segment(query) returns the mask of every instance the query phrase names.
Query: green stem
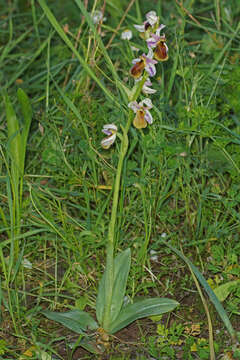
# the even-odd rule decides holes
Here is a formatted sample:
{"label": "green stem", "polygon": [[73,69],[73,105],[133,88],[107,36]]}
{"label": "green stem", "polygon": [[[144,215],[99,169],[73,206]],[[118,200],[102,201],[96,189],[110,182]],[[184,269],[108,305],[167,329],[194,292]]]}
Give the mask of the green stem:
{"label": "green stem", "polygon": [[[128,120],[124,129],[123,128],[123,133],[120,151],[117,170],[116,175],[115,184],[114,182],[113,202],[111,216],[108,232],[108,238],[106,252],[105,285],[105,304],[103,322],[103,327],[105,331],[108,331],[111,323],[111,307],[113,291],[114,281],[114,250],[115,228],[117,213],[119,195],[123,162],[128,149],[128,132],[132,123],[134,116],[133,110],[129,110]],[[145,72],[141,81],[140,81],[131,101],[135,101],[137,99],[148,76]]]}

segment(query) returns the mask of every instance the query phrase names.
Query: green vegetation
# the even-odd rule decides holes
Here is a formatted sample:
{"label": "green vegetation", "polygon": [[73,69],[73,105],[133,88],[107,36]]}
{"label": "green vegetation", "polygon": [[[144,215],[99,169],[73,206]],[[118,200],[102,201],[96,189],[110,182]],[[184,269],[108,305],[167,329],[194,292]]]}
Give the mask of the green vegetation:
{"label": "green vegetation", "polygon": [[[0,263],[0,359],[217,359],[240,359],[239,337],[240,293],[240,247],[239,242],[240,176],[240,102],[240,5],[238,0],[208,2],[204,0],[165,1],[95,0],[48,1],[40,0],[11,0],[2,6],[0,1]],[[165,26],[164,31],[169,50],[167,61],[158,62],[151,87],[157,91],[149,96],[140,93],[145,78],[135,86],[130,72],[132,60],[148,52],[146,42],[133,24],[141,25],[150,10],[155,11]],[[152,99],[153,124],[141,129],[133,127],[135,114],[128,106],[129,101],[140,101],[147,97]],[[116,140],[109,149],[102,149],[102,127],[107,124],[115,124],[118,129]],[[143,310],[143,306],[161,306],[161,297],[169,301],[164,311]],[[134,36],[129,40],[121,39],[121,33],[129,28]],[[70,313],[71,325],[63,316]],[[103,11],[103,18],[97,22],[96,17]],[[141,316],[132,315],[137,307]],[[77,323],[76,314],[82,318]],[[138,301],[134,309],[133,299]]]}

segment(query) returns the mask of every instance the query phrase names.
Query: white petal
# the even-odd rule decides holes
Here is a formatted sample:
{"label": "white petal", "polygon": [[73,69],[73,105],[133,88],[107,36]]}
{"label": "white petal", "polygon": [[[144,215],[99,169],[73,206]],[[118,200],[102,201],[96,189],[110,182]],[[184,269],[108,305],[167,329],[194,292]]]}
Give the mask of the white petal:
{"label": "white petal", "polygon": [[101,141],[101,145],[104,149],[108,149],[114,142],[116,138],[116,134],[112,134],[111,136],[105,138]]}
{"label": "white petal", "polygon": [[141,105],[136,102],[138,101],[133,101],[129,103],[128,106],[130,108],[136,113],[138,109],[139,111],[140,107],[139,105]]}
{"label": "white petal", "polygon": [[150,124],[154,123],[153,122],[153,119],[151,114],[147,109],[145,112],[145,116],[144,117],[146,121]]}
{"label": "white petal", "polygon": [[143,93],[149,95],[147,94],[152,94],[156,93],[157,90],[151,88],[144,84],[143,88],[142,89]]}
{"label": "white petal", "polygon": [[149,49],[150,50],[153,46],[155,48],[157,44],[156,38],[155,40],[153,37],[151,37],[146,40],[147,41],[147,45]]}
{"label": "white petal", "polygon": [[131,40],[132,38],[132,31],[130,30],[126,30],[122,32],[121,37],[123,40]]}
{"label": "white petal", "polygon": [[163,24],[162,23],[156,31],[156,35],[159,36],[160,36],[160,33],[162,29],[166,27],[167,26]]}
{"label": "white petal", "polygon": [[155,11],[151,11],[146,14],[146,18],[151,26],[152,26],[158,21],[158,17]]}
{"label": "white petal", "polygon": [[154,64],[147,64],[145,67],[145,68],[148,73],[150,77],[152,77],[156,75],[156,68]]}
{"label": "white petal", "polygon": [[140,32],[145,32],[145,25],[134,25],[135,28]]}
{"label": "white petal", "polygon": [[151,80],[149,79],[151,78],[147,78],[144,84],[146,86],[151,86],[152,84]]}
{"label": "white petal", "polygon": [[153,106],[152,102],[150,98],[146,98],[140,102],[139,105],[142,106],[146,105],[150,110]]}
{"label": "white petal", "polygon": [[134,47],[136,46],[130,46],[133,52],[134,51],[139,51],[141,49]]}
{"label": "white petal", "polygon": [[132,62],[132,64],[135,64],[141,61],[141,59],[137,58],[138,59],[133,59]]}
{"label": "white petal", "polygon": [[117,126],[113,124],[107,124],[103,126],[102,132],[107,135],[111,135],[116,133],[117,131]]}
{"label": "white petal", "polygon": [[98,24],[102,19],[103,21],[106,19],[103,19],[103,15],[102,11],[98,10],[95,10],[91,16],[94,24]]}
{"label": "white petal", "polygon": [[142,80],[142,76],[138,77],[140,78],[134,79],[135,81],[135,83],[140,82]]}
{"label": "white petal", "polygon": [[152,59],[153,57],[153,52],[152,48],[148,48],[149,50],[147,56],[148,58]]}
{"label": "white petal", "polygon": [[117,131],[117,126],[114,124],[107,124],[102,126],[104,127],[102,128],[107,129]]}

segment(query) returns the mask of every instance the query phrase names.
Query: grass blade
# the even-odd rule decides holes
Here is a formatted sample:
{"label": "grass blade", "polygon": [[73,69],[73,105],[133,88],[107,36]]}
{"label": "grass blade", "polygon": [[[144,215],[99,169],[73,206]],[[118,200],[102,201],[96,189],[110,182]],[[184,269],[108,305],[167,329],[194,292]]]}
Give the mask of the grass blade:
{"label": "grass blade", "polygon": [[186,262],[186,263],[191,269],[207,293],[210,299],[214,305],[218,313],[226,327],[233,341],[236,341],[236,333],[232,326],[232,325],[227,314],[225,310],[219,301],[217,297],[203,276],[195,265],[186,257],[178,250],[172,246],[167,242],[161,239],[160,241],[163,243],[179,256],[180,258]]}
{"label": "grass blade", "polygon": [[113,97],[111,92],[106,88],[96,76],[94,72],[92,70],[79,53],[67,36],[64,32],[60,25],[51,11],[44,0],[38,0],[40,5],[42,8],[49,21],[54,28],[60,36],[62,39],[71,50],[79,61],[82,66],[85,70],[92,78],[98,85],[100,87],[110,100],[117,104],[117,100]]}
{"label": "grass blade", "polygon": [[21,173],[23,174],[24,170],[25,154],[26,152],[27,140],[32,119],[32,110],[30,102],[28,97],[25,93],[21,88],[19,88],[17,93],[19,102],[20,103],[24,121],[23,127],[20,139],[21,153],[21,161],[20,159]]}
{"label": "grass blade", "polygon": [[10,155],[13,165],[14,168],[18,170],[20,169],[20,143],[21,139],[20,136],[20,132],[18,120],[17,118],[11,102],[7,94],[6,93],[4,97],[5,105],[7,122],[8,136],[8,146]]}

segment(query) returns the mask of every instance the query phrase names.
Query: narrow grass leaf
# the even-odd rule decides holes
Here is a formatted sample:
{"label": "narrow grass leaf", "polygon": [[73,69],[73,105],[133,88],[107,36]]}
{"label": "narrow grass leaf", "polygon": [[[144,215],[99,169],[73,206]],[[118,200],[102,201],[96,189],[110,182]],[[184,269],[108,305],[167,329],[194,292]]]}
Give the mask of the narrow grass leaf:
{"label": "narrow grass leaf", "polygon": [[159,241],[163,243],[179,256],[181,259],[185,261],[192,270],[195,275],[207,293],[210,299],[214,305],[218,313],[226,327],[230,335],[235,342],[236,337],[236,333],[232,326],[232,325],[227,314],[225,310],[219,301],[213,290],[211,288],[203,276],[194,264],[177,249],[172,246],[167,242],[161,239],[162,240]]}
{"label": "narrow grass leaf", "polygon": [[215,60],[212,64],[210,69],[206,75],[206,77],[209,77],[213,72],[214,71],[221,60],[223,56],[226,56],[226,51],[227,53],[228,49],[232,43],[233,40],[237,35],[240,29],[240,23],[238,23],[238,25],[235,31],[231,36],[230,40],[228,41],[222,49],[221,51],[218,55]]}
{"label": "narrow grass leaf", "polygon": [[[22,246],[21,251],[21,252],[18,256],[16,263],[15,263],[13,268],[12,270],[11,283],[13,284],[15,279],[17,275],[21,264],[23,259],[24,254],[25,246]],[[15,242],[15,237],[14,240]]]}
{"label": "narrow grass leaf", "polygon": [[28,97],[24,91],[20,88],[19,87],[17,94],[19,102],[20,103],[24,121],[22,130],[21,135],[21,159],[20,163],[21,167],[21,173],[25,172],[24,171],[24,166],[26,149],[27,141],[32,119],[32,108]]}
{"label": "narrow grass leaf", "polygon": [[[37,234],[43,232],[48,232],[53,230],[48,228],[44,227],[46,228],[41,228],[36,230],[32,230],[19,235],[14,237],[14,240],[18,239],[18,240],[22,239],[26,239],[26,238]],[[11,239],[6,239],[8,240],[1,241],[0,245],[0,249],[2,249],[7,246],[11,243]],[[0,231],[0,233],[4,232],[9,230],[9,228],[1,228]]]}
{"label": "narrow grass leaf", "polygon": [[[10,27],[9,32],[9,40],[7,44],[3,47],[0,58],[0,67],[3,63],[4,59],[9,57],[9,55],[15,47],[19,46],[17,45],[19,44],[32,33],[33,29],[33,27],[28,28],[23,34],[17,37],[13,40],[12,37],[12,21],[13,20],[9,19],[10,23],[9,22]],[[38,23],[42,20],[42,16],[38,21]]]}
{"label": "narrow grass leaf", "polygon": [[21,70],[17,70],[14,73],[14,74],[7,84],[4,87],[5,90],[11,86],[18,78],[22,78],[21,77],[31,65],[37,59],[44,49],[48,43],[49,39],[54,34],[51,34],[41,45],[35,52],[31,57],[30,61],[26,63],[26,62],[18,68]]}
{"label": "narrow grass leaf", "polygon": [[49,21],[54,28],[60,36],[62,39],[71,50],[79,61],[82,66],[86,71],[98,85],[104,92],[108,97],[110,100],[117,104],[117,102],[110,91],[106,88],[96,76],[95,74],[90,67],[79,53],[65,33],[46,3],[45,0],[38,0],[40,5],[42,8]]}
{"label": "narrow grass leaf", "polygon": [[87,126],[84,121],[79,111],[72,101],[67,97],[55,81],[54,82],[54,83],[63,100],[64,100],[66,104],[69,108],[74,114],[77,117],[81,124],[83,128],[86,139],[89,139],[88,130]]}
{"label": "narrow grass leaf", "polygon": [[40,312],[47,317],[47,318],[62,324],[63,325],[69,329],[79,334],[84,334],[85,331],[90,330],[95,330],[99,327],[96,321],[87,313],[83,311],[79,310],[73,310],[66,312],[62,313],[49,311],[47,310]]}
{"label": "narrow grass leaf", "polygon": [[41,205],[41,204],[37,196],[37,193],[34,192],[30,184],[29,183],[29,188],[30,198],[32,203],[34,207],[37,212],[45,222],[47,224],[51,227],[50,228],[48,231],[54,232],[59,235],[59,237],[65,240],[65,233],[61,227],[55,222],[53,217],[50,217],[49,213],[47,213],[45,207]]}
{"label": "narrow grass leaf", "polygon": [[142,318],[155,315],[159,315],[173,310],[180,304],[176,301],[171,299],[165,298],[151,298],[149,299],[145,299],[134,302],[136,303],[125,305],[127,306],[123,307],[116,320],[111,324],[110,333],[113,334],[125,327],[136,320]]}
{"label": "narrow grass leaf", "polygon": [[7,94],[5,94],[4,99],[5,103],[6,115],[7,122],[8,136],[8,146],[11,158],[15,167],[19,170],[20,160],[20,132],[18,120],[16,114],[14,110],[11,102]]}
{"label": "narrow grass leaf", "polygon": [[94,25],[93,21],[90,15],[87,11],[82,1],[80,0],[75,0],[75,1],[85,18],[90,28],[93,33],[96,40],[105,60],[108,67],[111,72],[114,79],[116,83],[116,86],[121,90],[125,90],[127,89],[125,85],[120,80],[117,72],[114,66],[110,57],[109,56],[105,46],[99,34],[98,34],[96,25]]}

